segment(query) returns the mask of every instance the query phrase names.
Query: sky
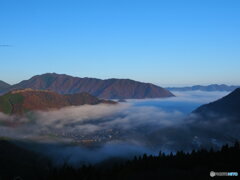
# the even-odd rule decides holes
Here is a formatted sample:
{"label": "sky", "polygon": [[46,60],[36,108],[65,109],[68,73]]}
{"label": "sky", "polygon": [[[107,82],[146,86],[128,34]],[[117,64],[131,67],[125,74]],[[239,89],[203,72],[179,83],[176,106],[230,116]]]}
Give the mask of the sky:
{"label": "sky", "polygon": [[34,75],[50,72],[62,73],[82,77],[92,77],[104,79],[111,78],[128,78],[144,82],[150,82],[158,85],[169,86],[221,83],[236,85],[240,85],[240,59],[240,0],[234,0],[117,0],[20,0],[0,0],[0,80],[13,84],[29,78]]}

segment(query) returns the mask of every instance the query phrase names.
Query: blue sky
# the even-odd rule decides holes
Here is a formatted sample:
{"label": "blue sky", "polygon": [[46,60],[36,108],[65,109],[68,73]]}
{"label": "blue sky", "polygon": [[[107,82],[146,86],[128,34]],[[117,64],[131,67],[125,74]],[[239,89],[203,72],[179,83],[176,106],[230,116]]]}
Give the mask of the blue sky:
{"label": "blue sky", "polygon": [[0,44],[9,46],[0,46],[0,60],[1,64],[0,79],[10,83],[15,83],[34,75],[49,72],[63,73],[80,77],[113,78],[129,78],[141,81],[154,83],[162,86],[175,85],[209,84],[213,83],[240,84],[240,0],[132,0],[20,0],[0,0]]}

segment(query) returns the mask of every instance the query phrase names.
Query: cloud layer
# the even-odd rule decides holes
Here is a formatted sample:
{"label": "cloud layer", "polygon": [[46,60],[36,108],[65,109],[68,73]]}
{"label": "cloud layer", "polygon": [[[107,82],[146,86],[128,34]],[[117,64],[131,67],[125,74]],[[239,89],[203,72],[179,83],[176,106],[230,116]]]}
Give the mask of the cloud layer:
{"label": "cloud layer", "polygon": [[[78,164],[86,162],[96,163],[111,157],[127,157],[144,153],[156,153],[160,150],[167,152],[181,150],[189,151],[193,149],[204,147],[217,147],[227,142],[232,142],[234,138],[238,138],[239,134],[237,128],[239,129],[239,125],[232,122],[229,125],[229,119],[226,117],[219,119],[214,123],[206,121],[199,121],[199,117],[188,114],[197,106],[217,99],[227,94],[224,92],[194,92],[175,93],[178,97],[165,99],[143,100],[130,100],[126,103],[121,103],[117,105],[87,105],[75,107],[68,107],[57,111],[45,112],[33,112],[24,117],[10,116],[0,113],[0,136],[8,137],[14,139],[35,142],[25,146],[45,154],[51,157],[55,162],[59,161],[62,162],[67,159],[73,164]],[[228,133],[223,130],[227,128]]]}

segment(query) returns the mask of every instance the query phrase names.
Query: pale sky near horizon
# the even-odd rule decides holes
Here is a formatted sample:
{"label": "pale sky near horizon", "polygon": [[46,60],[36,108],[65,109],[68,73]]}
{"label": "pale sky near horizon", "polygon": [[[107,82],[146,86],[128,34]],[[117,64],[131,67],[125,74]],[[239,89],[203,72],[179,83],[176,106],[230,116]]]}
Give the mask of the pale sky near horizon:
{"label": "pale sky near horizon", "polygon": [[111,78],[128,78],[144,82],[149,82],[163,86],[177,86],[186,85],[222,83],[240,85],[240,1],[235,0],[129,0],[29,0],[0,0],[0,59],[1,65],[0,80],[13,84],[29,78],[35,75],[50,72],[62,73],[80,77],[92,77],[104,79]]}

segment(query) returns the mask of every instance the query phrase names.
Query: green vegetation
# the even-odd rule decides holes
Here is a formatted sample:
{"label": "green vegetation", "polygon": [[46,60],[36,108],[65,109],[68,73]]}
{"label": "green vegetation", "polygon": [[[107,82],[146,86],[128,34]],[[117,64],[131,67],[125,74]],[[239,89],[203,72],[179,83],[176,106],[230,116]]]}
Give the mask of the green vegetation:
{"label": "green vegetation", "polygon": [[10,100],[12,104],[19,104],[23,103],[24,97],[20,94],[11,94],[9,97]]}
{"label": "green vegetation", "polygon": [[9,114],[11,113],[12,109],[12,107],[10,103],[8,97],[9,99],[8,95],[3,95],[5,96],[1,96],[0,99],[0,108],[4,113]]}
{"label": "green vegetation", "polygon": [[13,107],[11,106],[15,104],[19,104],[23,103],[24,99],[24,97],[20,94],[13,94],[9,93],[7,94],[6,94],[0,97],[0,109],[1,109],[3,113],[7,114],[11,114],[12,110]]}

